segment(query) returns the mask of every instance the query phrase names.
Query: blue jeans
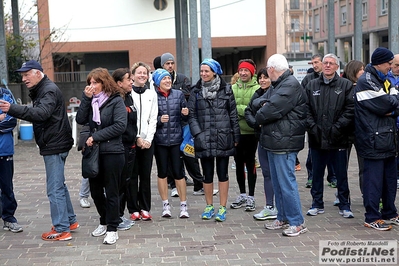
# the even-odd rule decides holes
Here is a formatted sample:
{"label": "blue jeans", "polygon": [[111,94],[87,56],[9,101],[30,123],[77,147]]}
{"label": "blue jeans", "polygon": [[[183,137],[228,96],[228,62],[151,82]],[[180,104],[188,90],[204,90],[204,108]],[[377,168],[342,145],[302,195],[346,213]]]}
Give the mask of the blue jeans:
{"label": "blue jeans", "polygon": [[87,178],[82,178],[81,185],[79,193],[80,198],[88,198],[90,194],[90,188],[89,179]]}
{"label": "blue jeans", "polygon": [[65,183],[64,167],[68,152],[63,153],[56,154],[50,155],[44,155],[43,157],[45,165],[46,173],[47,193],[50,203],[50,212],[53,226],[57,232],[70,232],[69,226],[76,222],[76,216],[74,212],[69,193],[68,189]]}
{"label": "blue jeans", "polygon": [[275,201],[278,212],[277,216],[277,220],[282,221],[288,221],[291,226],[298,226],[304,223],[301,206],[297,182],[296,183],[295,167],[297,152],[290,152],[282,154],[279,154],[268,151],[268,155],[270,171],[275,197]]}
{"label": "blue jeans", "polygon": [[323,149],[311,149],[311,154],[313,165],[313,179],[312,184],[311,193],[313,200],[312,204],[312,208],[324,208],[323,194],[324,186],[323,187],[325,168],[330,161],[336,173],[337,183],[338,198],[340,202],[338,206],[340,210],[350,210],[349,189],[348,185],[347,166],[348,164],[347,149],[322,150]]}
{"label": "blue jeans", "polygon": [[269,163],[267,151],[259,144],[258,147],[258,159],[261,166],[262,173],[264,180],[264,192],[266,200],[266,205],[264,206],[273,206],[274,208],[274,194],[272,182],[270,175]]}

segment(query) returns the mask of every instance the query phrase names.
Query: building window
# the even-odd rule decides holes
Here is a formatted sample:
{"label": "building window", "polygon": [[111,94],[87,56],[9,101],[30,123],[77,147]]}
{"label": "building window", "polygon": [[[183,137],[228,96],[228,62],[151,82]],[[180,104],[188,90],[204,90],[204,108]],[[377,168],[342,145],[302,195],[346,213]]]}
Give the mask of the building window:
{"label": "building window", "polygon": [[388,0],[382,0],[380,1],[381,5],[381,15],[386,15],[388,12]]}
{"label": "building window", "polygon": [[167,1],[165,0],[154,0],[154,5],[155,9],[159,10],[157,11],[162,11],[166,9],[167,7]]}
{"label": "building window", "polygon": [[345,6],[341,6],[340,10],[341,16],[341,25],[346,25],[347,23],[347,7]]}
{"label": "building window", "polygon": [[292,42],[291,45],[291,51],[294,52],[300,52],[300,43],[298,42]]}
{"label": "building window", "polygon": [[311,30],[312,30],[312,23],[313,25],[312,20],[312,16],[308,16],[308,29]]}
{"label": "building window", "polygon": [[315,32],[319,32],[320,30],[320,15],[318,14],[317,13],[314,17],[314,26]]}
{"label": "building window", "polygon": [[300,29],[300,25],[299,18],[292,18],[291,21],[291,30],[294,31],[299,31]]}
{"label": "building window", "polygon": [[362,18],[363,20],[367,19],[368,15],[368,5],[367,0],[363,0],[362,5]]}
{"label": "building window", "polygon": [[290,0],[290,9],[300,9],[300,4],[299,2],[301,1],[297,0]]}

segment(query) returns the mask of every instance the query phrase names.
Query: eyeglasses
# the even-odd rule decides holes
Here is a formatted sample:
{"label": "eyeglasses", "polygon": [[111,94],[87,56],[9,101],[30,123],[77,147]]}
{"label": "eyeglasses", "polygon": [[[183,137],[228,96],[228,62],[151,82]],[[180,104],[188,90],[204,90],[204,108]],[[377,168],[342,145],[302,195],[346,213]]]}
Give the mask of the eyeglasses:
{"label": "eyeglasses", "polygon": [[334,62],[323,62],[323,65],[329,65],[331,66],[338,65]]}

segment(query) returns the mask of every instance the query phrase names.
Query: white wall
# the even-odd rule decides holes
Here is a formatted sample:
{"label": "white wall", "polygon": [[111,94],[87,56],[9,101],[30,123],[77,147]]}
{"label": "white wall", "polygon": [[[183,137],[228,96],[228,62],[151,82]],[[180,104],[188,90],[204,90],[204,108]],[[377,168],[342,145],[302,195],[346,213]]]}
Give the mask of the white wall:
{"label": "white wall", "polygon": [[[153,0],[71,0],[67,1],[53,0],[48,0],[49,4],[50,22],[51,29],[65,30],[63,41],[75,42],[84,41],[115,40],[128,40],[174,38],[175,34],[174,11],[174,0],[167,0],[169,6],[163,11],[157,11],[153,5]],[[211,37],[244,36],[257,36],[266,34],[266,27],[265,0],[210,0],[211,12]],[[199,14],[201,0],[197,0]],[[198,22],[200,34],[200,15],[198,14]]]}

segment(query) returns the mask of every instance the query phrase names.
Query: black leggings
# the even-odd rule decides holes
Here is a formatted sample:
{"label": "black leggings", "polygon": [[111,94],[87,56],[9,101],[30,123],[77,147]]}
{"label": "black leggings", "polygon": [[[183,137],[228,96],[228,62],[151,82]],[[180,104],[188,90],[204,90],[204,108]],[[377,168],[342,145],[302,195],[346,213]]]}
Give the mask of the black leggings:
{"label": "black leggings", "polygon": [[208,157],[202,158],[200,159],[202,168],[203,170],[204,178],[204,182],[205,184],[209,184],[213,183],[214,170],[215,162],[215,158],[216,158],[216,171],[218,178],[219,182],[223,182],[228,181],[228,170],[229,158],[227,155],[227,157]]}
{"label": "black leggings", "polygon": [[236,177],[239,188],[242,194],[246,193],[245,182],[245,172],[244,167],[246,166],[247,170],[248,188],[249,191],[248,196],[254,196],[255,186],[257,177],[255,165],[255,154],[257,149],[258,141],[254,134],[249,134],[247,135],[240,135],[240,139],[239,143],[236,148],[236,155],[234,156],[236,165]]}
{"label": "black leggings", "polygon": [[182,172],[182,161],[180,157],[180,145],[167,146],[155,145],[155,151],[154,153],[156,161],[158,173],[158,177],[162,179],[166,178],[170,172],[175,180],[180,180],[184,178],[184,174]]}

